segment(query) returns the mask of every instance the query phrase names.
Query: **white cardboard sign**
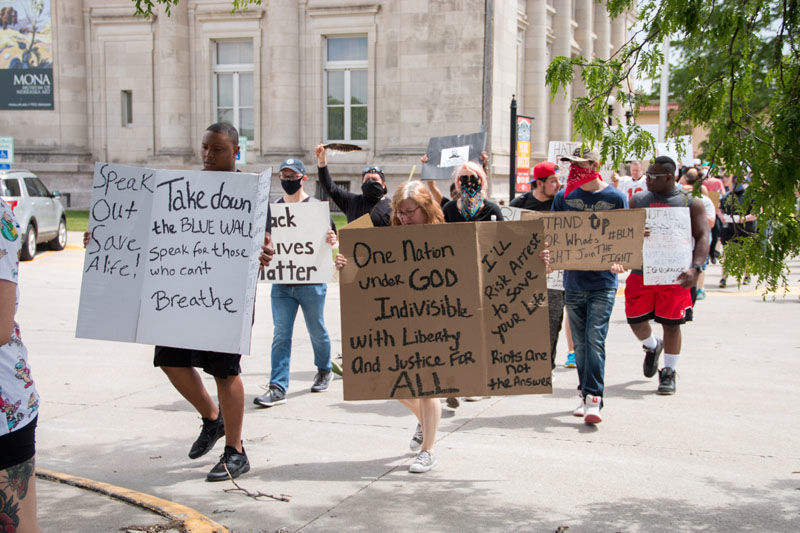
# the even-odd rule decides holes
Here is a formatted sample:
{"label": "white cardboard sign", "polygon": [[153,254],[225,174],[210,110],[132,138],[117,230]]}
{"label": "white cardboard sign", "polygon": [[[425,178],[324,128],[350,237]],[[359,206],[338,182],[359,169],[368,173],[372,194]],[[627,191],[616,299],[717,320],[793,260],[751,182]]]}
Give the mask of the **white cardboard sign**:
{"label": "white cardboard sign", "polygon": [[272,221],[271,232],[275,253],[269,267],[264,271],[267,283],[290,284],[305,284],[328,283],[332,281],[333,277],[332,246],[327,242],[327,232],[331,229],[329,206],[328,202],[301,202],[297,203],[274,203],[270,205]]}
{"label": "white cardboard sign", "polygon": [[89,225],[91,237],[86,249],[76,337],[132,342],[233,353],[249,353],[259,254],[264,237],[271,170],[260,175],[241,173],[150,169],[103,163],[96,163]]}
{"label": "white cardboard sign", "polygon": [[650,231],[650,236],[643,239],[643,285],[667,285],[674,284],[678,276],[691,265],[692,257],[692,242],[690,212],[688,207],[661,207],[657,208],[646,208],[646,225]]}

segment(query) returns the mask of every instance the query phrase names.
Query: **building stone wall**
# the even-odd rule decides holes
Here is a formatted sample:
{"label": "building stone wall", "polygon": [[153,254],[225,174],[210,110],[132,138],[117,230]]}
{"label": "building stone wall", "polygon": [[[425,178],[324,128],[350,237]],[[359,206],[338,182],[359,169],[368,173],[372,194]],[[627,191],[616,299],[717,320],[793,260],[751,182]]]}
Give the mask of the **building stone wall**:
{"label": "building stone wall", "polygon": [[[51,188],[70,194],[72,207],[88,207],[93,165],[97,160],[166,168],[198,167],[200,141],[204,127],[214,121],[213,44],[216,40],[249,39],[253,42],[254,110],[254,139],[249,139],[247,171],[259,171],[288,157],[301,157],[314,177],[313,147],[323,140],[324,106],[323,66],[326,37],[365,35],[368,43],[368,138],[360,152],[332,155],[328,160],[335,180],[350,180],[352,190],[359,188],[361,168],[375,163],[384,169],[392,186],[407,178],[415,164],[417,177],[429,137],[487,130],[493,198],[508,198],[509,119],[512,94],[517,96],[519,114],[533,115],[533,160],[545,159],[548,141],[572,139],[570,104],[572,95],[583,94],[579,84],[552,100],[543,81],[551,57],[578,54],[607,57],[627,39],[629,16],[609,21],[603,5],[591,0],[338,0],[267,1],[244,12],[231,14],[231,0],[182,0],[168,18],[162,8],[151,20],[134,17],[131,0],[53,0],[55,110],[49,111],[8,111],[0,115],[0,134],[15,137],[16,166],[36,171]],[[123,91],[131,91],[133,106],[132,124],[123,124],[121,111]]]}

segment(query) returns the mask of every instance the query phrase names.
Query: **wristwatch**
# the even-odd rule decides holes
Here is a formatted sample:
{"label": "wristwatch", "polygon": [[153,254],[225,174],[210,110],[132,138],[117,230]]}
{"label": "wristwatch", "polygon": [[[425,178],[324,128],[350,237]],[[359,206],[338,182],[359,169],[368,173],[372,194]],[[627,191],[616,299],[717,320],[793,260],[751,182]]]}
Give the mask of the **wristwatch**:
{"label": "wristwatch", "polygon": [[695,269],[699,272],[702,272],[702,265],[695,263],[694,263],[689,267]]}

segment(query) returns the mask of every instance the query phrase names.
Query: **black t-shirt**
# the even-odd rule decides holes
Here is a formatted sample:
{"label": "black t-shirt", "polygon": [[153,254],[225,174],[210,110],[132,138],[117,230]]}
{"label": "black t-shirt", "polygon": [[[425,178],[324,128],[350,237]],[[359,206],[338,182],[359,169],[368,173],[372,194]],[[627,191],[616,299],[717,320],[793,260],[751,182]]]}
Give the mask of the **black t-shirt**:
{"label": "black t-shirt", "polygon": [[474,217],[468,220],[462,215],[458,207],[457,200],[452,200],[443,207],[444,218],[446,222],[491,221],[494,214],[496,221],[503,221],[502,213],[498,205],[493,202],[487,200],[483,200],[483,204],[478,212]]}
{"label": "black t-shirt", "polygon": [[319,181],[333,201],[342,211],[345,215],[348,223],[364,215],[369,213],[373,226],[391,226],[390,216],[391,212],[391,201],[385,197],[376,202],[368,200],[361,194],[355,194],[336,185],[331,177],[327,166],[318,167]]}
{"label": "black t-shirt", "polygon": [[538,200],[534,197],[532,192],[528,192],[515,198],[510,204],[510,206],[534,211],[550,211],[553,201],[553,199],[548,200],[543,202]]}

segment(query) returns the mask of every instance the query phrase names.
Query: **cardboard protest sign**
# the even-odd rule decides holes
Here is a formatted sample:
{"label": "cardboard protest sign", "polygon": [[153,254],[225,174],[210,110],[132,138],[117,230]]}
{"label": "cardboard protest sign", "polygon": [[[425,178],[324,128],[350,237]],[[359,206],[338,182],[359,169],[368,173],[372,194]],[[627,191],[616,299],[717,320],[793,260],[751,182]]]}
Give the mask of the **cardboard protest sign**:
{"label": "cardboard protest sign", "polygon": [[646,214],[643,209],[619,209],[602,211],[568,211],[546,212],[527,211],[522,214],[522,220],[532,220],[541,219],[544,223],[544,238],[549,244],[551,267],[556,270],[608,270],[614,262],[629,268],[640,268],[642,264],[642,244]]}
{"label": "cardboard protest sign", "polygon": [[[500,206],[500,208],[504,221],[508,221],[523,220],[523,213],[529,211],[525,209],[507,206]],[[550,289],[563,290],[563,272],[560,270],[554,270],[549,274],[547,276],[547,288]]]}
{"label": "cardboard protest sign", "polygon": [[134,342],[235,353],[248,353],[260,249],[263,242],[270,180],[269,171],[261,175],[223,172],[158,170],[99,163],[95,167],[90,225],[91,238],[86,250],[76,337]]}
{"label": "cardboard protest sign", "polygon": [[520,208],[501,205],[499,207],[504,221],[512,221],[521,220],[521,216],[525,209]]}
{"label": "cardboard protest sign", "polygon": [[447,224],[342,230],[340,250],[347,258],[347,264],[340,274],[344,389],[344,400],[548,393],[552,391],[549,355],[549,324],[543,263],[537,258],[542,246],[542,223],[538,221]]}
{"label": "cardboard protest sign", "polygon": [[371,228],[374,227],[369,213],[367,213],[349,223],[341,228],[339,229]]}
{"label": "cardboard protest sign", "polygon": [[692,241],[690,211],[688,207],[661,207],[657,208],[646,208],[646,222],[651,234],[643,240],[643,285],[667,285],[674,284],[677,277],[692,264]]}
{"label": "cardboard protest sign", "polygon": [[270,204],[271,218],[271,234],[275,253],[269,266],[265,270],[265,278],[268,283],[291,284],[304,284],[327,283],[333,280],[332,246],[327,242],[327,232],[331,229],[329,206],[328,202],[311,202],[285,203]]}
{"label": "cardboard protest sign", "polygon": [[426,152],[428,159],[422,168],[421,180],[443,180],[450,179],[454,168],[470,160],[480,162],[480,154],[485,150],[486,132],[438,137],[430,138]]}

